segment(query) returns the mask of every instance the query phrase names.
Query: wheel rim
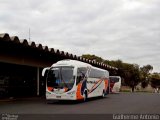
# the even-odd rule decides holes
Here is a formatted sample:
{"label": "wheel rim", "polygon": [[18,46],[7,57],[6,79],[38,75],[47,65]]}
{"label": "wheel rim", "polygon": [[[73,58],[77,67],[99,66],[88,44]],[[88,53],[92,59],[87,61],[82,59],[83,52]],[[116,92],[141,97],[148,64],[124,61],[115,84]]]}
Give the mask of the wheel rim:
{"label": "wheel rim", "polygon": [[82,100],[86,101],[86,95],[84,93],[84,99]]}
{"label": "wheel rim", "polygon": [[87,99],[87,94],[88,93],[84,92],[83,97],[83,101],[86,101]]}

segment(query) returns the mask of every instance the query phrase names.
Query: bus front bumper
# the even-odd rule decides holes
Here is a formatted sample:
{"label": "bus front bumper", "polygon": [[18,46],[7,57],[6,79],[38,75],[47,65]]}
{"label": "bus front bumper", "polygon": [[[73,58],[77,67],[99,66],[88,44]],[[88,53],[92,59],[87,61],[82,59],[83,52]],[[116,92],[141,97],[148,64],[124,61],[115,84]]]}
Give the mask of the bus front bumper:
{"label": "bus front bumper", "polygon": [[46,99],[49,100],[76,100],[76,94],[66,94],[68,93],[61,94],[47,93],[46,91]]}

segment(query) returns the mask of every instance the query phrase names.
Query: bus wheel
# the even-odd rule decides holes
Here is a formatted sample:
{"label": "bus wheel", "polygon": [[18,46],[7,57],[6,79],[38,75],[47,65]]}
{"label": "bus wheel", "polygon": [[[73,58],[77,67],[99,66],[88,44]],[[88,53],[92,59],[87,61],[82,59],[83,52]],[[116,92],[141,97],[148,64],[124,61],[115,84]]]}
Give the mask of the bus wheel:
{"label": "bus wheel", "polygon": [[87,100],[87,96],[88,98],[86,90],[83,95],[84,98],[83,99],[84,102],[88,101]]}
{"label": "bus wheel", "polygon": [[103,90],[102,94],[102,98],[106,97],[105,96],[105,91]]}
{"label": "bus wheel", "polygon": [[110,92],[110,90],[108,86],[106,94],[109,94]]}

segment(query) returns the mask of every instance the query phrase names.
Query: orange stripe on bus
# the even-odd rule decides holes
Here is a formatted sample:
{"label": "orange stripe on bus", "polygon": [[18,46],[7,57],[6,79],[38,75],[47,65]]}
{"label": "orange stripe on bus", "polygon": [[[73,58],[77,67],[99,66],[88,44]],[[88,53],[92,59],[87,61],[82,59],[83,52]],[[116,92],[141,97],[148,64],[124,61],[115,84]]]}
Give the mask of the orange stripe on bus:
{"label": "orange stripe on bus", "polygon": [[76,99],[78,100],[83,99],[83,95],[82,97],[81,92],[82,83],[79,83],[77,86]]}
{"label": "orange stripe on bus", "polygon": [[103,80],[98,80],[92,87],[89,91],[89,94],[91,92],[100,81],[101,81]]}
{"label": "orange stripe on bus", "polygon": [[108,80],[107,79],[103,81],[105,81],[105,90],[107,90],[108,84]]}

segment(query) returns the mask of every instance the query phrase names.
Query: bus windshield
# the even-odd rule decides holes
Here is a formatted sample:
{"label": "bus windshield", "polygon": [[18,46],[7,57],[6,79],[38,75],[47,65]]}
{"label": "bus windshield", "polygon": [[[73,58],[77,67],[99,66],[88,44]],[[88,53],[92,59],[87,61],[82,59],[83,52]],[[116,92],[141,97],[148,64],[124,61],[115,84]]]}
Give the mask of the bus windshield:
{"label": "bus windshield", "polygon": [[119,82],[119,78],[117,77],[110,77],[110,82],[113,83]]}
{"label": "bus windshield", "polygon": [[48,87],[59,88],[63,89],[64,88],[72,89],[73,86],[75,81],[75,76],[74,78],[73,73],[74,67],[55,67],[51,68],[48,72],[47,79],[47,85]]}

